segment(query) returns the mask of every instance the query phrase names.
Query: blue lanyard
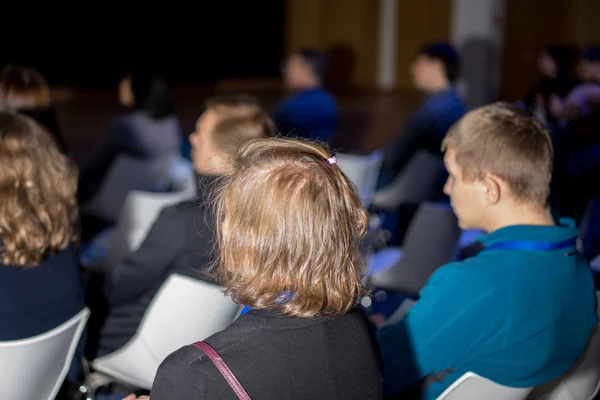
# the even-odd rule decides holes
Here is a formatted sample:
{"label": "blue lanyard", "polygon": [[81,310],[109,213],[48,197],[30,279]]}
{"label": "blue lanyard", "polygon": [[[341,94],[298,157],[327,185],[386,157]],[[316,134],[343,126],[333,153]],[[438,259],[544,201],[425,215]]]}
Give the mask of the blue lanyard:
{"label": "blue lanyard", "polygon": [[485,250],[534,250],[549,251],[569,248],[576,246],[577,241],[577,237],[558,242],[532,241],[508,241],[495,243],[485,247]]}

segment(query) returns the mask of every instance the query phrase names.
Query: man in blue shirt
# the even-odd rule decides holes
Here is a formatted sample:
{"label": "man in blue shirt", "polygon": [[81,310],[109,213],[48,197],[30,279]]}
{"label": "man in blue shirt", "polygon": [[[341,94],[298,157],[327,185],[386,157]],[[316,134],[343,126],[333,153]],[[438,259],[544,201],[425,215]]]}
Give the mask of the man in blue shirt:
{"label": "man in blue shirt", "polygon": [[463,229],[481,229],[489,233],[479,239],[485,248],[473,258],[443,266],[430,277],[416,304],[400,322],[383,327],[378,332],[384,366],[387,395],[397,393],[429,377],[424,399],[434,399],[463,374],[470,371],[507,386],[530,387],[539,385],[558,377],[571,368],[586,348],[592,329],[597,323],[593,276],[585,259],[576,249],[577,230],[572,220],[563,219],[556,225],[547,206],[553,151],[550,139],[540,122],[525,112],[503,103],[497,103],[471,111],[452,128],[442,143],[449,177],[444,189]]}
{"label": "man in blue shirt", "polygon": [[427,150],[441,156],[440,149],[441,143],[449,128],[465,114],[465,107],[461,99],[456,92],[453,85],[458,76],[459,64],[459,56],[453,47],[447,43],[426,43],[419,51],[411,66],[411,74],[415,88],[427,95],[426,99],[416,112],[412,114],[397,138],[386,151],[382,167],[382,177],[381,186],[387,185],[397,176],[413,154],[420,150]]}
{"label": "man in blue shirt", "polygon": [[326,67],[326,56],[320,52],[311,50],[301,50],[290,57],[286,62],[284,69],[285,84],[293,94],[288,97],[279,105],[274,118],[280,133],[287,136],[298,137],[317,140],[324,142],[329,142],[337,129],[338,121],[338,108],[334,97],[321,86]]}

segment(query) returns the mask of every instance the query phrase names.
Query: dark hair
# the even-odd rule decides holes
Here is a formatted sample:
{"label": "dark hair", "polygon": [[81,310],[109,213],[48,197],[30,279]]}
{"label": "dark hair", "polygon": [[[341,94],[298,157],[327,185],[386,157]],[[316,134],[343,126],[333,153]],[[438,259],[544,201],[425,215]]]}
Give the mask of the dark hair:
{"label": "dark hair", "polygon": [[574,70],[581,53],[581,52],[577,47],[569,45],[551,45],[545,49],[545,53],[556,63],[557,69],[557,79],[564,79],[571,78],[574,74]]}
{"label": "dark hair", "polygon": [[596,45],[591,45],[586,48],[583,55],[583,59],[590,62],[600,62],[600,46]]}
{"label": "dark hair", "polygon": [[446,42],[433,42],[423,45],[418,51],[417,55],[425,56],[431,59],[440,60],[444,65],[445,73],[447,78],[450,82],[454,82],[457,79],[459,71],[459,55],[452,45]]}
{"label": "dark hair", "polygon": [[326,54],[322,52],[317,50],[304,48],[306,49],[300,49],[296,54],[301,57],[304,61],[311,69],[316,76],[322,81],[325,76],[327,65],[327,59]]}
{"label": "dark hair", "polygon": [[158,72],[154,71],[135,69],[128,75],[131,81],[131,89],[134,99],[133,109],[140,110],[144,112],[154,119],[161,119],[169,116],[174,113],[174,106],[169,87],[166,81]]}

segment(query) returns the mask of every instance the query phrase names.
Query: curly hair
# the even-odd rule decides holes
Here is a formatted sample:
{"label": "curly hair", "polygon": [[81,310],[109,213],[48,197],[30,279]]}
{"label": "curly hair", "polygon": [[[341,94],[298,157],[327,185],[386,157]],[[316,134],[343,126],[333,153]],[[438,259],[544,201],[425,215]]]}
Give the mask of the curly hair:
{"label": "curly hair", "polygon": [[59,150],[55,142],[48,132],[31,118],[17,114],[0,112],[0,257],[3,265],[11,265],[19,267],[29,267],[38,265],[48,256],[65,248],[75,240],[74,227],[78,212],[76,199],[77,183],[77,169]]}
{"label": "curly hair", "polygon": [[234,161],[233,170],[215,191],[215,217],[219,257],[215,272],[218,279],[237,302],[258,309],[277,309],[284,315],[295,317],[330,316],[342,315],[357,306],[359,300],[365,292],[361,281],[365,268],[365,261],[359,247],[367,228],[367,214],[360,201],[352,184],[337,166],[328,164],[329,153],[325,148],[307,141],[271,138],[252,140],[242,145]]}

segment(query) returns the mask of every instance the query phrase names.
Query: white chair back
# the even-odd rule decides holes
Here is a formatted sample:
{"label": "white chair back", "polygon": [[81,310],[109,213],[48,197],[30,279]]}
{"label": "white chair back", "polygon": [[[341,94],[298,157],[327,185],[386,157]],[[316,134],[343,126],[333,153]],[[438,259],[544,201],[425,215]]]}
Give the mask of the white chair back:
{"label": "white chair back", "polygon": [[415,294],[421,290],[433,272],[441,266],[451,261],[456,257],[461,231],[455,215],[449,206],[443,204],[423,203],[419,208],[412,221],[403,242],[401,258],[399,262],[387,269],[376,270],[370,278],[369,283],[374,286],[393,291]]}
{"label": "white chair back", "polygon": [[110,222],[116,222],[120,214],[123,205],[129,192],[134,190],[151,191],[168,185],[169,167],[173,157],[168,157],[152,160],[144,160],[122,155],[118,157],[111,165],[103,181],[99,190],[84,208],[85,212],[104,219]]}
{"label": "white chair back", "polygon": [[348,178],[357,188],[362,204],[367,208],[375,191],[380,170],[383,159],[383,152],[378,150],[368,155],[364,156],[340,153],[336,154],[337,163],[340,168]]}
{"label": "white chair back", "polygon": [[[595,327],[589,341],[586,350],[569,372],[562,376],[548,383],[535,388],[527,400],[593,400],[600,392],[600,324]],[[596,292],[597,304],[597,312],[600,317],[600,291]]]}
{"label": "white chair back", "polygon": [[27,339],[4,342],[0,342],[0,399],[31,400],[54,400],[69,370],[77,346],[89,315],[89,310],[85,308],[75,316],[59,326],[45,333]]}
{"label": "white chair back", "polygon": [[160,363],[171,353],[181,347],[206,338],[226,328],[238,315],[241,307],[229,297],[224,295],[221,287],[189,277],[173,274],[165,282],[151,303],[134,337],[123,348],[93,361],[93,365],[95,369],[126,383],[135,385],[145,389],[150,389]]}
{"label": "white chair back", "polygon": [[471,372],[467,372],[443,392],[436,400],[525,400],[533,388],[515,388],[504,386]]}
{"label": "white chair back", "polygon": [[407,164],[392,183],[376,192],[372,199],[372,206],[382,209],[389,210],[397,210],[401,205],[412,204],[420,204],[421,202],[434,200],[434,198],[441,190],[447,174],[442,159],[438,156],[426,151],[419,151],[409,160]]}

